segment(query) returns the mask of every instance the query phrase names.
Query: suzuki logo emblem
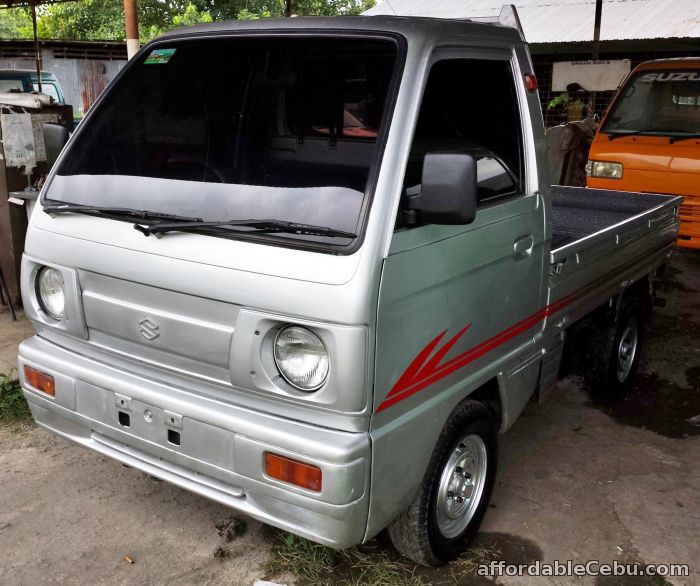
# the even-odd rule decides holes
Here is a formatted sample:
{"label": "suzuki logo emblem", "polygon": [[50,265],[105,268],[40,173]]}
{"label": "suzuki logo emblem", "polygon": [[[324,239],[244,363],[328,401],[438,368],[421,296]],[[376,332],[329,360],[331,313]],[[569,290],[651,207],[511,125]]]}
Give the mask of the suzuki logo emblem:
{"label": "suzuki logo emblem", "polygon": [[148,340],[151,341],[157,338],[160,334],[159,329],[159,325],[153,321],[148,318],[143,318],[139,323],[139,331],[142,336]]}

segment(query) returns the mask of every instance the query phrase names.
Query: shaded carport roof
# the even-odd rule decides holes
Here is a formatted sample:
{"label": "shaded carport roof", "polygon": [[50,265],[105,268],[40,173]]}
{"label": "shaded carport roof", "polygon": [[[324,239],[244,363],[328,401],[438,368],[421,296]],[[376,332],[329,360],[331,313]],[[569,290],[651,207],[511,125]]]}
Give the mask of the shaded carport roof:
{"label": "shaded carport roof", "polygon": [[[602,21],[600,39],[604,41],[635,40],[665,38],[700,38],[700,0],[603,0]],[[590,41],[593,35],[595,8],[595,0],[516,0],[512,2],[516,7],[528,42],[537,44],[550,43],[572,43]],[[369,15],[394,14],[409,16],[428,16],[446,18],[497,18],[506,0],[383,0],[363,14]]]}

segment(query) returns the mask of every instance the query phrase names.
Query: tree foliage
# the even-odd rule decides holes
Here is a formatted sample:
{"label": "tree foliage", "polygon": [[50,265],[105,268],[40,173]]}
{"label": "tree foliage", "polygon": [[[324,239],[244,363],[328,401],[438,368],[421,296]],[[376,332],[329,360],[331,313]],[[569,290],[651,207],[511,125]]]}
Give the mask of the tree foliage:
{"label": "tree foliage", "polygon": [[29,38],[33,36],[32,29],[31,15],[27,9],[19,8],[13,9],[0,9],[0,39],[14,39]]}
{"label": "tree foliage", "polygon": [[[250,19],[283,16],[285,11],[285,0],[137,0],[140,36],[142,41],[146,41],[170,29],[207,22],[236,19]],[[122,0],[79,0],[38,7],[38,28],[40,39],[91,40],[124,40],[123,5]],[[356,15],[374,5],[375,0],[293,0],[293,13],[300,16],[313,15],[329,16],[338,15]],[[0,38],[32,38],[31,18],[27,10],[23,9],[0,10]]]}

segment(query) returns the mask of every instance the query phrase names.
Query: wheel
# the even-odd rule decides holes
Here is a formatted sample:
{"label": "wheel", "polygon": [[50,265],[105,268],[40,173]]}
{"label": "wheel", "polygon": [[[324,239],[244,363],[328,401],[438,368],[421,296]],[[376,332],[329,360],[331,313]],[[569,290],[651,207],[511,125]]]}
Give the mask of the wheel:
{"label": "wheel", "polygon": [[476,534],[486,511],[493,487],[496,469],[497,441],[496,427],[488,409],[479,402],[468,400],[461,404],[450,417],[439,437],[421,485],[411,505],[392,522],[388,529],[389,536],[395,548],[403,555],[420,565],[435,566],[455,558],[464,551],[469,542]]}
{"label": "wheel", "polygon": [[609,322],[591,330],[585,375],[587,385],[595,396],[603,398],[620,398],[627,392],[638,364],[644,329],[641,309],[632,304],[627,304],[622,308],[617,322]]}

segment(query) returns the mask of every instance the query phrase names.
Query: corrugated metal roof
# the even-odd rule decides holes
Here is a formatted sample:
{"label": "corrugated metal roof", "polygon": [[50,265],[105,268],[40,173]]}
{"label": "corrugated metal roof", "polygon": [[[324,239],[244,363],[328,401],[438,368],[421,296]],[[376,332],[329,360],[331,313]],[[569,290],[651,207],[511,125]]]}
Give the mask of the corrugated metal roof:
{"label": "corrugated metal roof", "polygon": [[[601,41],[664,38],[700,38],[700,0],[603,0]],[[517,7],[527,41],[531,43],[560,43],[590,41],[593,35],[595,7],[595,0],[516,0],[511,2]],[[503,4],[509,0],[384,0],[363,14],[371,15],[390,14],[446,18],[497,17]]]}

